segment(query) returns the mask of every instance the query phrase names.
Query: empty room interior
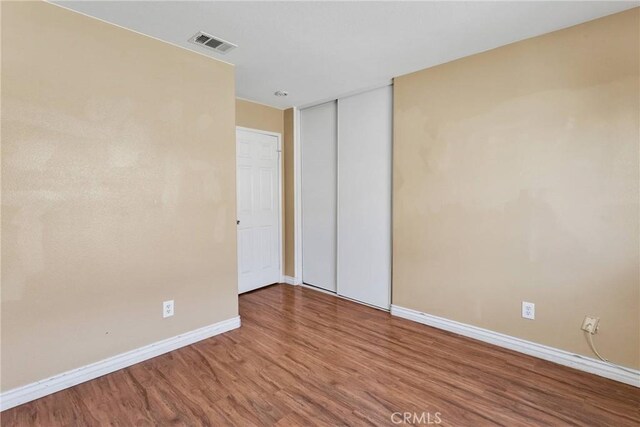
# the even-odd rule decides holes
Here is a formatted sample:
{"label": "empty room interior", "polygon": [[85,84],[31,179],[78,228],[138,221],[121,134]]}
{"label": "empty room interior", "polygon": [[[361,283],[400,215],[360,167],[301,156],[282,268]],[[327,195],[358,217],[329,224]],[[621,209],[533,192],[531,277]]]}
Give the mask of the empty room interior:
{"label": "empty room interior", "polygon": [[73,1],[45,1],[1,1],[1,233],[0,424],[4,426],[285,426],[504,425],[640,426],[640,1]]}

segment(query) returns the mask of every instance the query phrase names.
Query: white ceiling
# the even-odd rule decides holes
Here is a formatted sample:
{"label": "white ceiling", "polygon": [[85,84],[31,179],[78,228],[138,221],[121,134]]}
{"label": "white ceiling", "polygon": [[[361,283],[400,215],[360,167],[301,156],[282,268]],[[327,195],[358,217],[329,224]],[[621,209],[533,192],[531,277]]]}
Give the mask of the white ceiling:
{"label": "white ceiling", "polygon": [[[304,105],[384,84],[394,77],[517,41],[563,28],[637,6],[640,2],[591,1],[547,2],[323,2],[262,2],[56,1],[60,5],[236,65],[236,96],[281,108]],[[238,48],[225,55],[191,44],[186,41],[200,30],[238,44]],[[285,98],[274,97],[273,92],[279,89],[288,90],[289,96]]]}

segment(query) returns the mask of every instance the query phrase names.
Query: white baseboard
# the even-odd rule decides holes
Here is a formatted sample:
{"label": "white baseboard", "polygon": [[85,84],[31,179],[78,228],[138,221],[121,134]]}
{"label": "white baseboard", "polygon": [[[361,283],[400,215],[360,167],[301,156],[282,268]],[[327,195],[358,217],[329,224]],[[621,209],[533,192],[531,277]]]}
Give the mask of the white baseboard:
{"label": "white baseboard", "polygon": [[283,275],[285,276],[282,276],[281,282],[286,284],[293,285],[300,285],[301,283],[297,278],[289,276]]}
{"label": "white baseboard", "polygon": [[79,384],[157,356],[211,337],[240,327],[240,315],[232,318],[142,347],[75,369],[29,384],[4,392],[0,394],[0,410],[5,410]]}
{"label": "white baseboard", "polygon": [[437,328],[506,348],[542,359],[614,380],[640,388],[640,371],[631,369],[634,373],[624,371],[602,361],[579,355],[555,348],[539,344],[492,331],[474,326],[431,315],[403,307],[391,305],[391,315],[400,317]]}

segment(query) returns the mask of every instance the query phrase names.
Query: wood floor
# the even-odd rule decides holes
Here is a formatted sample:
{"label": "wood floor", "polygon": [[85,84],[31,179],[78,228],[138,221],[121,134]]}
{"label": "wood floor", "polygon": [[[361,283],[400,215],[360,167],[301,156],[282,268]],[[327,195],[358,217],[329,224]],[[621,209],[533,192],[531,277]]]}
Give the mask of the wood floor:
{"label": "wood floor", "polygon": [[277,285],[240,296],[241,328],[3,412],[1,426],[30,425],[56,426],[87,425],[96,426],[199,425],[226,426],[397,425],[402,416],[394,413],[416,413],[413,424],[441,421],[443,425],[471,426],[488,425],[581,425],[640,426],[640,390],[635,388],[391,316],[387,313],[308,289],[286,285]]}

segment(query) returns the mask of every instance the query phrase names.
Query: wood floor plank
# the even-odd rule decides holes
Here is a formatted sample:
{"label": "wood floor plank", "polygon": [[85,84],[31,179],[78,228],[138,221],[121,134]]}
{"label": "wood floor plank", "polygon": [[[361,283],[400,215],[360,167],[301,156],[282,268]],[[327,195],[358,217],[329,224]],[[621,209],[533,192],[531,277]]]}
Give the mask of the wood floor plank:
{"label": "wood floor plank", "polygon": [[[403,412],[439,414],[443,425],[487,425],[528,426],[533,425],[640,426],[640,391],[636,388],[392,316],[384,312],[308,289],[286,285],[275,285],[240,296],[241,328],[206,340],[1,413],[1,426],[154,426],[158,425],[211,426],[319,426],[334,425],[363,426],[396,425],[391,417],[394,412]],[[406,424],[420,424],[420,419],[414,420]]]}

